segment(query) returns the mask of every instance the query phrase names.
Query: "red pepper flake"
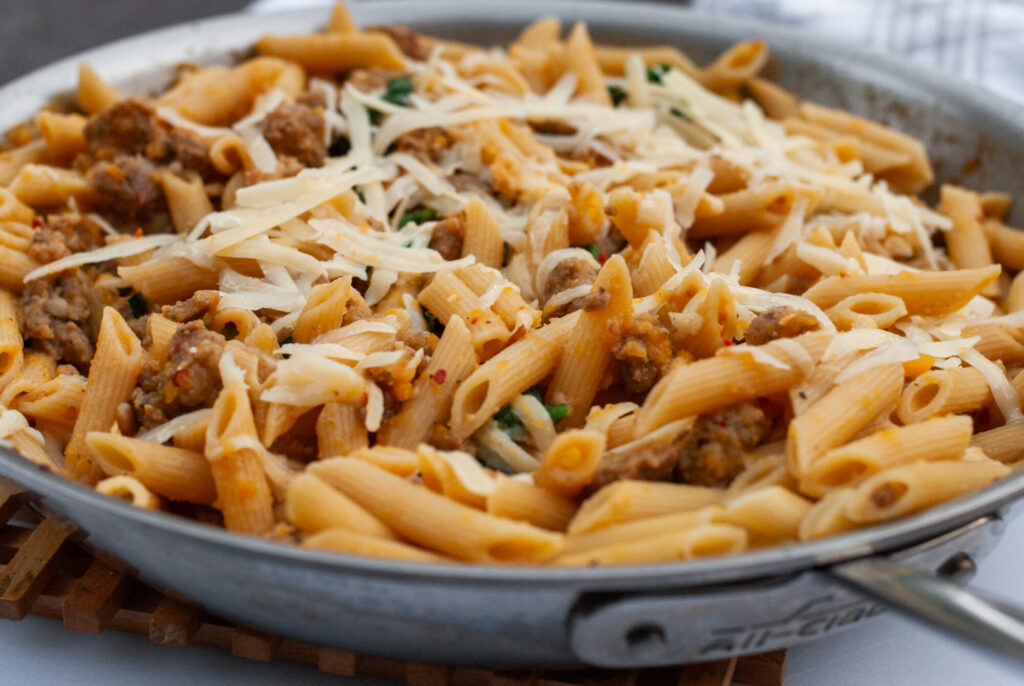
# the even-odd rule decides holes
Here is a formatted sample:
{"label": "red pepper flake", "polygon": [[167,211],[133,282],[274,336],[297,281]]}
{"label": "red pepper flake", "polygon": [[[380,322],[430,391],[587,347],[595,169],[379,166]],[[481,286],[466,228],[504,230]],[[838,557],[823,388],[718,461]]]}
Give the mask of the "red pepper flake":
{"label": "red pepper flake", "polygon": [[470,323],[474,325],[479,321],[479,317],[478,316],[474,316],[471,320]]}
{"label": "red pepper flake", "polygon": [[190,376],[190,371],[186,368],[177,370],[172,377],[172,382],[175,387],[183,387],[189,382]]}
{"label": "red pepper flake", "polygon": [[608,258],[605,252],[601,251],[598,255],[598,262],[603,265],[607,260]]}
{"label": "red pepper flake", "polygon": [[140,238],[143,236],[143,232],[141,227],[137,227],[134,233],[134,237],[136,238]]}
{"label": "red pepper flake", "polygon": [[446,377],[446,369],[441,369],[432,374],[431,378],[436,384],[441,384],[445,381]]}
{"label": "red pepper flake", "polygon": [[43,222],[41,218],[37,216],[33,218],[32,222],[32,226],[35,228],[40,228],[43,226]]}
{"label": "red pepper flake", "polygon": [[735,343],[731,340],[727,340],[729,339],[723,341],[723,345],[727,347],[729,346],[733,346],[734,344]]}
{"label": "red pepper flake", "polygon": [[362,400],[363,404],[368,404],[368,401],[369,397],[367,392],[364,392],[362,396]]}

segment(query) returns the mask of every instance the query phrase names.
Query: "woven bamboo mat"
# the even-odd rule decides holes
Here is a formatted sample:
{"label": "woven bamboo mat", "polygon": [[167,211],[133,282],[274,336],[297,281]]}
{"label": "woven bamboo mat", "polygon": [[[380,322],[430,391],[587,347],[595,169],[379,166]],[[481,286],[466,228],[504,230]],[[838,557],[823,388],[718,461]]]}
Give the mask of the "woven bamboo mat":
{"label": "woven bamboo mat", "polygon": [[781,686],[785,667],[785,651],[714,662],[645,670],[497,671],[462,668],[382,658],[296,641],[218,618],[182,598],[166,595],[131,576],[118,560],[91,553],[78,544],[75,525],[57,516],[42,516],[24,506],[28,496],[17,486],[0,478],[0,619],[18,620],[29,614],[60,620],[66,629],[93,634],[109,629],[147,635],[155,645],[182,646],[193,643],[227,650],[239,657],[260,661],[285,660],[315,665],[321,671],[351,676],[362,675],[389,678],[409,686],[718,686]]}

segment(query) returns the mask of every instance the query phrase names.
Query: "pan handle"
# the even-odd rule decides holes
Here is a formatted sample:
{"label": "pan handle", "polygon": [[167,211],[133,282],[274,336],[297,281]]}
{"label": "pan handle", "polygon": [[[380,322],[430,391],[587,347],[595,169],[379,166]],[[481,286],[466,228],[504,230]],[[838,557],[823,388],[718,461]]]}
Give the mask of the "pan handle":
{"label": "pan handle", "polygon": [[884,557],[868,557],[832,566],[825,573],[846,585],[884,602],[891,607],[932,627],[940,629],[999,656],[1016,658],[1018,665],[1024,664],[1024,610],[983,592],[965,589],[939,575],[928,573]]}

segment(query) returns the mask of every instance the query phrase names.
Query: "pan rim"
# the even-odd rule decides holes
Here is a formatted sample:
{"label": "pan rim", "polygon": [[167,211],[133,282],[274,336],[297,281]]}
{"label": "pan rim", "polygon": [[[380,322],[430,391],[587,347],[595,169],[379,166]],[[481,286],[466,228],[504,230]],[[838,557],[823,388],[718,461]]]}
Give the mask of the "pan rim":
{"label": "pan rim", "polygon": [[[314,567],[326,571],[448,584],[471,582],[514,584],[543,582],[558,585],[644,588],[700,586],[785,575],[923,542],[998,510],[1024,494],[1024,473],[1012,474],[986,488],[902,519],[815,541],[773,547],[737,555],[658,564],[592,568],[560,568],[536,566],[490,567],[468,564],[421,565],[308,549],[242,535],[165,513],[140,509],[37,467],[6,447],[0,447],[0,471],[45,499],[70,500],[144,526],[252,556]],[[723,23],[722,17],[682,8],[642,3],[608,2],[591,3],[580,0],[523,0],[501,4],[498,12],[493,3],[479,4],[469,0],[379,0],[351,5],[355,19],[397,17],[411,26],[458,16],[459,23],[478,21],[499,27],[551,14],[597,22],[620,22],[635,30],[653,21],[686,22],[689,32],[726,39],[756,36],[809,56],[831,54],[830,61],[846,58],[851,70],[911,88],[914,92],[946,101],[989,122],[1024,138],[1024,109],[958,77],[848,45],[839,45],[787,28],[734,17]],[[72,74],[84,58],[102,64],[129,53],[142,54],[148,45],[185,39],[191,34],[243,27],[254,36],[282,24],[314,26],[323,22],[324,11],[307,9],[271,14],[230,14],[154,30],[87,50],[31,72],[0,87],[0,100],[12,114],[0,113],[0,127],[6,128],[33,114],[42,102],[73,86]],[[231,45],[208,52],[210,56],[227,53]],[[178,61],[194,57],[181,48]],[[147,63],[142,71],[160,66]]]}

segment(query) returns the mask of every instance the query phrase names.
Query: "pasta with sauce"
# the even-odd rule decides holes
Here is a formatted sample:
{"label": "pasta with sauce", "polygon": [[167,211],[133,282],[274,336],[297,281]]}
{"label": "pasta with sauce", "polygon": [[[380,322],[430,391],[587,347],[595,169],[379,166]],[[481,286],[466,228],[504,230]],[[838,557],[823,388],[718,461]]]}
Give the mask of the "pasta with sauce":
{"label": "pasta with sauce", "polygon": [[612,47],[595,44],[585,25],[541,18],[502,50],[455,43],[392,26],[357,28],[341,4],[321,34],[262,37],[253,56],[233,65],[186,66],[165,93],[127,96],[83,64],[75,108],[47,110],[9,135],[0,171],[0,433],[27,459],[109,495],[249,534],[320,549],[424,562],[581,565],[667,562],[813,539],[907,515],[990,484],[1021,464],[1024,329],[1018,280],[1002,276],[1020,267],[1017,232],[1003,222],[1009,199],[944,184],[936,209],[916,197],[935,180],[924,146],[909,135],[842,111],[804,102],[758,75],[769,54],[760,40],[737,44],[703,68],[672,47]]}

